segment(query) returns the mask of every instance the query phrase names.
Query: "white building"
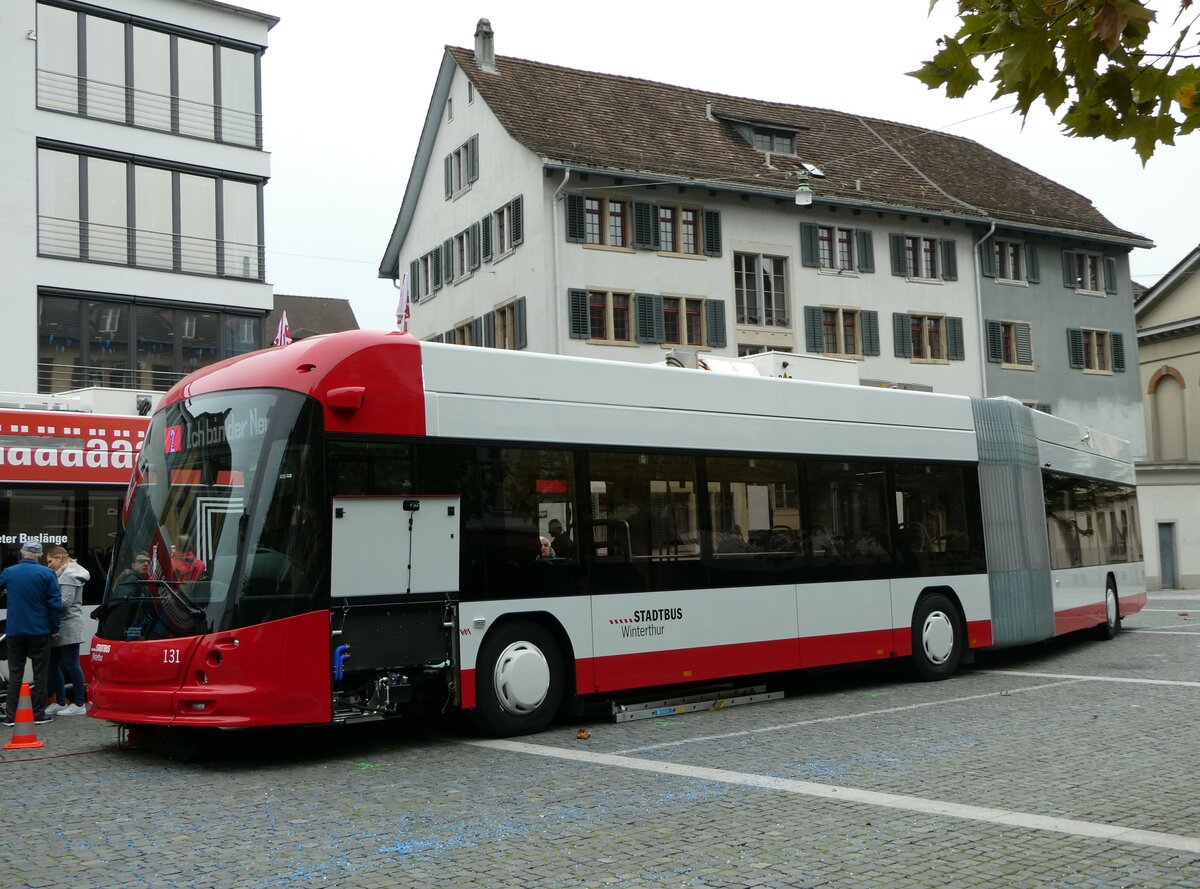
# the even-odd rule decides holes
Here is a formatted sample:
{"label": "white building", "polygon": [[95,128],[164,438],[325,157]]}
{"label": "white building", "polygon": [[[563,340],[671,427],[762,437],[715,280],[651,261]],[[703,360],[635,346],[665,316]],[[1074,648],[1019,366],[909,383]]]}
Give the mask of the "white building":
{"label": "white building", "polygon": [[95,386],[162,391],[187,371],[264,345],[263,319],[272,307],[272,289],[264,277],[263,187],[269,175],[269,156],[262,148],[261,61],[274,17],[213,0],[5,0],[0,6],[0,153],[4,163],[4,186],[0,191],[0,266],[5,286],[5,322],[0,328],[0,360],[7,390],[49,393]]}

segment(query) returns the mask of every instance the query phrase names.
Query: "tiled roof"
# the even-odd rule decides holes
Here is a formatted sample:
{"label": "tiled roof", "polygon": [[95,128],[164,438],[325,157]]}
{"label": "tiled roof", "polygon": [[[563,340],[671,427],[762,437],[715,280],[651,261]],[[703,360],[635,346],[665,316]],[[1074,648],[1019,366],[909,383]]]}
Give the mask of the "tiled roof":
{"label": "tiled roof", "polygon": [[321,334],[360,329],[349,300],[339,298],[315,297],[274,294],[274,306],[265,323],[268,342],[274,335],[282,312],[286,311],[290,330],[294,339]]}
{"label": "tiled roof", "polygon": [[[815,165],[827,175],[808,179],[815,198],[909,211],[983,217],[1009,223],[1149,242],[1112,224],[1083,196],[968,139],[903,124],[824,109],[753,100],[627,77],[589,72],[497,55],[495,74],[478,69],[470,49],[446,47],[510,135],[548,162],[640,176],[690,180],[709,186],[771,192],[790,199],[805,163]],[[796,130],[796,156],[771,154],[771,164],[739,134],[732,120]]]}

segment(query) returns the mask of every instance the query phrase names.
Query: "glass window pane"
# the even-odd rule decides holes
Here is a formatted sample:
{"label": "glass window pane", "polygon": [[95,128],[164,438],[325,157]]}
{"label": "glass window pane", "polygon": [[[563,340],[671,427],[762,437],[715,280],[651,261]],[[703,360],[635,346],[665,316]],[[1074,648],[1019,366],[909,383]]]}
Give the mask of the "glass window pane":
{"label": "glass window pane", "polygon": [[80,257],[80,192],[79,159],[77,155],[43,149],[39,149],[39,236],[38,249],[41,254],[57,256]]}
{"label": "glass window pane", "polygon": [[258,123],[256,111],[255,54],[222,46],[221,51],[221,84],[222,130],[221,137],[224,141],[253,146],[259,144]]}
{"label": "glass window pane", "polygon": [[192,311],[177,309],[175,315],[177,324],[176,335],[181,340],[183,368],[184,372],[190,372],[198,368],[214,363],[218,360],[219,330],[219,313],[201,310]]}
{"label": "glass window pane", "polygon": [[180,173],[180,216],[181,270],[216,275],[216,203],[215,198],[216,180],[212,178]]}
{"label": "glass window pane", "polygon": [[91,117],[122,121],[126,120],[125,105],[125,62],[124,25],[119,22],[94,16],[86,16],[86,114]]}
{"label": "glass window pane", "polygon": [[804,538],[804,530],[799,509],[797,468],[795,463],[787,460],[731,458],[707,458],[707,466],[712,549],[714,561],[732,563],[720,566],[759,571],[782,567],[779,563],[791,561],[801,555]]}
{"label": "glass window pane", "polygon": [[116,262],[124,264],[128,262],[127,243],[127,214],[126,177],[127,165],[122,162],[96,158],[87,158],[88,187],[88,258],[94,261]]}
{"label": "glass window pane", "polygon": [[171,127],[170,38],[166,33],[135,27],[133,31],[133,105],[134,123],[138,126],[169,131]]}
{"label": "glass window pane", "polygon": [[173,267],[172,200],[172,174],[167,170],[145,167],[135,167],[135,212],[134,229],[136,266],[168,269]]}
{"label": "glass window pane", "polygon": [[817,565],[880,565],[890,560],[890,519],[887,507],[887,486],[883,464],[824,461],[811,461],[806,467],[812,524],[810,538],[813,563]]}
{"label": "glass window pane", "polygon": [[214,82],[213,59],[214,47],[210,44],[178,38],[179,95],[179,133],[198,136],[209,139],[215,138],[214,107]]}
{"label": "glass window pane", "polygon": [[225,353],[226,357],[239,355],[262,348],[263,344],[261,328],[262,319],[255,317],[231,315],[226,317],[227,341]]}
{"label": "glass window pane", "polygon": [[88,324],[88,348],[87,385],[126,388],[131,387],[129,337],[129,305],[96,301],[89,301],[87,306]]}
{"label": "glass window pane", "polygon": [[61,392],[84,385],[82,370],[82,344],[79,299],[47,296],[38,298],[38,393]]}
{"label": "glass window pane", "polygon": [[139,306],[134,307],[136,331],[135,353],[136,387],[164,391],[176,382],[180,377],[175,355],[174,313],[171,309],[159,306]]}
{"label": "glass window pane", "polygon": [[37,11],[37,25],[38,107],[78,113],[78,14],[74,11],[38,4]]}
{"label": "glass window pane", "polygon": [[228,180],[223,180],[224,245],[225,259],[224,275],[254,279],[260,278],[259,249],[258,189],[255,184]]}

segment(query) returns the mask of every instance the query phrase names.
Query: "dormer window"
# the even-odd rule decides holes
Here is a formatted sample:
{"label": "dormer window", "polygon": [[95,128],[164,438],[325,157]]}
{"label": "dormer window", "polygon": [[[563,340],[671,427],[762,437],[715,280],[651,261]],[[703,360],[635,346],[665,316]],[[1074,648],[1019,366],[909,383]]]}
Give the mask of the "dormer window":
{"label": "dormer window", "polygon": [[754,147],[762,152],[795,155],[795,134],[789,131],[755,126],[751,132],[751,141]]}

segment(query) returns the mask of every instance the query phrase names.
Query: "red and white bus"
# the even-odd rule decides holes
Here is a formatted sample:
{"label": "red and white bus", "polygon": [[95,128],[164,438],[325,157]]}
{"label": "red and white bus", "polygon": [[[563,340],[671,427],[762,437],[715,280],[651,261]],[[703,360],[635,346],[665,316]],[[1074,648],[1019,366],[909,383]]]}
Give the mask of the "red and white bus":
{"label": "red and white bus", "polygon": [[969,650],[1021,644],[1088,627],[1108,637],[1145,602],[1133,469],[1127,444],[1003,399],[976,399],[424,343],[404,334],[356,331],[309,339],[216,364],[185,379],[162,398],[124,502],[116,565],[147,553],[150,567],[110,579],[92,652],[92,716],[125,724],[224,727],[326,723],[393,715],[419,705],[474,710],[486,731],[505,736],[543,728],[566,701],[857,662],[907,659],[920,678],[946,679]]}

